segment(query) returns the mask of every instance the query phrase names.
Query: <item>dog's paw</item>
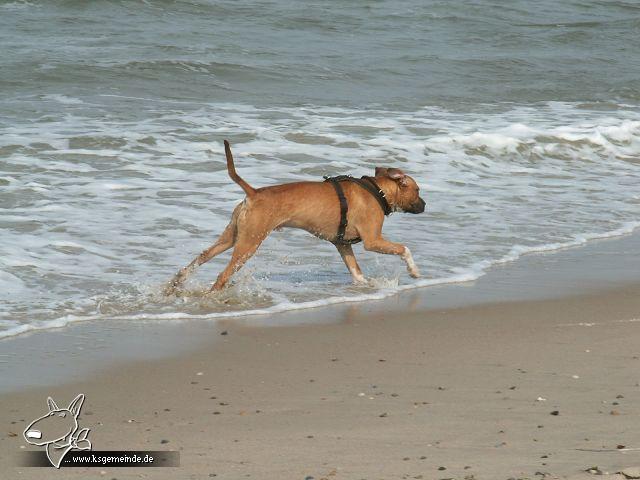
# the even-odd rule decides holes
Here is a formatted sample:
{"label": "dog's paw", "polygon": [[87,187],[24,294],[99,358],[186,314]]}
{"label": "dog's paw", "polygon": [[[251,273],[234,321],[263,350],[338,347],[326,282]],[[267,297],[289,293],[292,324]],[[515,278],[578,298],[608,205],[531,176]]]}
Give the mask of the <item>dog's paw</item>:
{"label": "dog's paw", "polygon": [[169,285],[166,285],[162,290],[162,295],[166,296],[168,296],[166,297],[175,295],[176,291],[176,290],[173,286]]}
{"label": "dog's paw", "polygon": [[402,254],[402,258],[405,262],[410,276],[414,278],[420,278],[420,273],[414,261],[409,248],[405,246],[404,249],[404,253]]}
{"label": "dog's paw", "polygon": [[352,284],[355,285],[364,285],[368,283],[368,282],[364,275],[360,272],[351,272],[352,280]]}
{"label": "dog's paw", "polygon": [[164,296],[174,296],[178,294],[180,286],[181,286],[179,282],[173,281],[172,281],[168,283],[163,287],[162,292]]}

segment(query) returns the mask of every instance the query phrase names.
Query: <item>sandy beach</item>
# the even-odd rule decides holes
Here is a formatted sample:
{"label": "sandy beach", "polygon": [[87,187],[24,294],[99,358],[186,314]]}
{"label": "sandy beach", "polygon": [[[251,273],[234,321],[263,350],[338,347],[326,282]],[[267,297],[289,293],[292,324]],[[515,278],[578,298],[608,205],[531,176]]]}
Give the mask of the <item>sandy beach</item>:
{"label": "sandy beach", "polygon": [[[640,463],[638,424],[640,409],[640,281],[605,281],[622,264],[617,277],[626,278],[637,266],[638,235],[547,255],[536,255],[494,270],[473,285],[455,285],[421,290],[375,303],[344,306],[331,322],[317,323],[336,312],[322,308],[296,314],[318,319],[289,327],[281,317],[278,327],[258,325],[268,321],[228,321],[210,327],[209,336],[198,347],[162,358],[125,362],[87,374],[71,383],[21,389],[0,395],[2,412],[1,469],[10,478],[43,478],[42,469],[20,467],[20,456],[25,450],[21,433],[27,421],[42,414],[49,394],[63,405],[81,392],[87,396],[80,420],[83,427],[90,427],[94,450],[179,450],[182,464],[176,468],[47,469],[47,478],[183,478],[336,479],[457,478],[461,479],[556,478],[577,475],[593,465],[612,473]],[[601,280],[599,289],[587,280],[599,266]],[[527,297],[525,282],[530,282],[530,300],[508,293],[517,290]],[[143,334],[164,327],[147,325],[137,331]],[[197,326],[187,321],[176,328],[185,330]],[[427,307],[414,298],[430,298]],[[503,302],[494,300],[503,291]],[[561,284],[574,291],[566,294]]]}

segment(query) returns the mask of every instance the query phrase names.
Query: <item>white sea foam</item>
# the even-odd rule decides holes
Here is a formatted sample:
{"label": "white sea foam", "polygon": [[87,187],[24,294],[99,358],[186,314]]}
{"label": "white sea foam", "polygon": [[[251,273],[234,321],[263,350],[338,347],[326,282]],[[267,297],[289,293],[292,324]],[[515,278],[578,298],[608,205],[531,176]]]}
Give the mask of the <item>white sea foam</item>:
{"label": "white sea foam", "polygon": [[2,5],[0,5],[0,8],[11,11],[14,10],[24,10],[29,8],[34,7],[34,4],[30,2],[26,1],[16,1],[14,2],[8,2]]}
{"label": "white sea foam", "polygon": [[[76,322],[113,319],[125,320],[213,320],[274,314],[292,311],[324,307],[336,304],[380,300],[407,290],[426,287],[475,281],[487,273],[487,270],[494,266],[515,261],[525,255],[571,248],[582,245],[591,240],[617,237],[631,233],[640,226],[640,222],[630,222],[615,231],[577,235],[573,241],[528,247],[514,246],[508,254],[496,260],[484,260],[476,263],[464,272],[442,278],[422,279],[410,284],[398,286],[397,280],[372,278],[367,281],[380,290],[373,293],[349,296],[336,296],[310,301],[295,303],[286,300],[266,308],[196,314],[189,314],[181,312],[117,315],[67,315],[51,320],[28,324],[0,323],[5,329],[0,331],[0,338],[5,338],[36,330],[43,330],[61,328]],[[640,321],[636,319],[627,320],[627,322]]]}
{"label": "white sea foam", "polygon": [[77,105],[85,103],[80,99],[60,94],[49,94],[41,96],[45,100],[52,100],[59,103],[66,105]]}

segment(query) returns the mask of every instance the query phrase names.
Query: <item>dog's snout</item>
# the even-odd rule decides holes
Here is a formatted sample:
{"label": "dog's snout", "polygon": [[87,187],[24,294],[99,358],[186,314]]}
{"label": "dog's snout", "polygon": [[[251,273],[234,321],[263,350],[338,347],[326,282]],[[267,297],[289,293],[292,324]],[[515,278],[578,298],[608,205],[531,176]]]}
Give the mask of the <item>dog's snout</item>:
{"label": "dog's snout", "polygon": [[33,438],[38,439],[42,438],[42,433],[38,430],[30,430],[26,432],[26,437],[29,438]]}
{"label": "dog's snout", "polygon": [[407,212],[417,214],[422,213],[425,211],[426,203],[423,199],[419,197],[417,201],[412,204],[410,210],[406,210]]}

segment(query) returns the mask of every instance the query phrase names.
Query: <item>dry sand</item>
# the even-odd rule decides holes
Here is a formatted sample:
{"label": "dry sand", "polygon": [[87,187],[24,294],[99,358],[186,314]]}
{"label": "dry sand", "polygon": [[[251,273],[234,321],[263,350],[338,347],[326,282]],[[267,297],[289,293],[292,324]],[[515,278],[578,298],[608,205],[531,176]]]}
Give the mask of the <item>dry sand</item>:
{"label": "dry sand", "polygon": [[[640,284],[629,284],[583,294],[544,300],[517,301],[451,308],[397,312],[360,308],[346,309],[340,323],[281,327],[258,327],[229,322],[222,325],[227,335],[216,334],[216,345],[166,359],[130,362],[68,385],[38,388],[0,395],[2,422],[0,477],[4,478],[301,479],[491,479],[561,477],[576,474],[593,465],[611,473],[640,462],[640,425]],[[87,396],[80,425],[90,427],[94,450],[180,450],[182,466],[175,468],[44,469],[19,467],[24,423],[42,414],[48,394],[65,404],[81,391]]]}

